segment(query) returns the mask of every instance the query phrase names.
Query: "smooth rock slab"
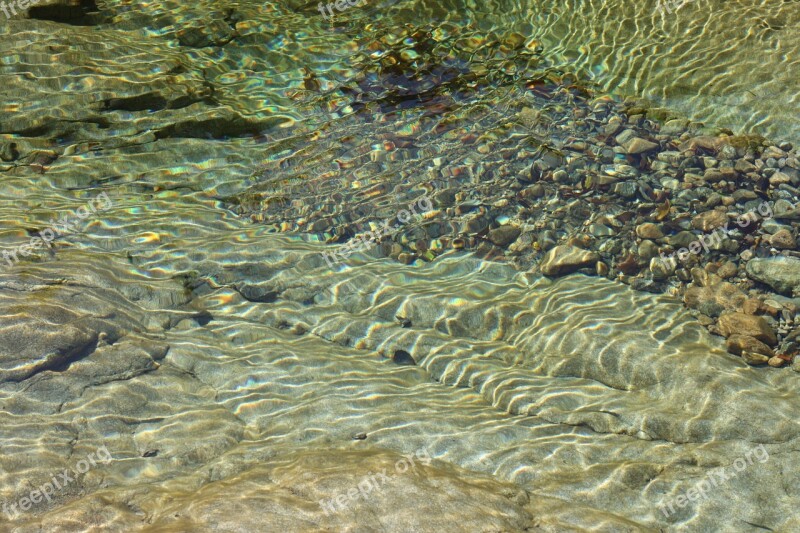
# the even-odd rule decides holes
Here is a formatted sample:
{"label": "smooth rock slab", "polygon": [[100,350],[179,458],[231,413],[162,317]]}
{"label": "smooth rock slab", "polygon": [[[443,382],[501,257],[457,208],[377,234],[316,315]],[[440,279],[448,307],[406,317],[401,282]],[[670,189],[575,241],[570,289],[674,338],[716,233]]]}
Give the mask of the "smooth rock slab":
{"label": "smooth rock slab", "polygon": [[258,466],[236,477],[204,486],[200,491],[177,498],[172,506],[162,510],[154,525],[166,528],[180,526],[184,530],[263,531],[265,526],[274,531],[346,531],[351,530],[397,532],[455,531],[461,526],[470,531],[522,531],[533,526],[533,517],[524,508],[529,502],[529,494],[514,485],[480,478],[469,472],[469,479],[462,478],[459,468],[434,466],[425,452],[403,456],[392,452],[332,450],[318,450],[278,461],[274,464]]}
{"label": "smooth rock slab", "polygon": [[787,295],[795,295],[800,294],[800,260],[781,256],[761,259],[753,259],[747,263],[746,272],[751,279],[767,284],[778,292]]}
{"label": "smooth rock slab", "polygon": [[30,317],[17,317],[14,321],[0,328],[0,383],[8,381],[22,381],[43,370],[56,368],[93,351],[98,339],[96,332],[66,324],[57,325]]}

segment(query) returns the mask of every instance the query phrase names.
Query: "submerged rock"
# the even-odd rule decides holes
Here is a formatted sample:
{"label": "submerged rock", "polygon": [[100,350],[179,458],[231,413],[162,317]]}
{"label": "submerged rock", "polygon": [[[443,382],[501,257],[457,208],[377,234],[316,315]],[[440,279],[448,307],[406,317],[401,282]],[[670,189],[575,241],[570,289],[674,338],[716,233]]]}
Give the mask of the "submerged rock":
{"label": "submerged rock", "polygon": [[627,153],[635,155],[655,150],[655,149],[659,148],[659,145],[650,141],[636,137],[634,137],[626,142],[623,146]]}
{"label": "submerged rock", "polygon": [[771,357],[775,355],[772,349],[768,346],[754,337],[738,334],[732,334],[727,340],[726,345],[729,352],[736,355],[741,355],[745,352],[755,353]]}
{"label": "submerged rock", "polygon": [[708,316],[717,317],[724,311],[733,311],[740,308],[747,299],[747,296],[735,286],[727,282],[721,282],[708,286],[692,286],[687,288],[684,295],[684,301],[687,307],[698,310]]}
{"label": "submerged rock", "polygon": [[664,233],[658,225],[651,223],[645,223],[640,225],[636,229],[636,233],[640,238],[644,239],[648,239],[655,240],[664,237]]}
{"label": "submerged rock", "polygon": [[505,225],[490,231],[488,237],[495,245],[503,247],[507,246],[517,239],[521,232],[519,228],[509,225]]}
{"label": "submerged rock", "polygon": [[769,241],[772,246],[778,249],[796,249],[796,241],[794,235],[788,229],[779,229],[776,233],[772,235]]}
{"label": "submerged rock", "polygon": [[698,214],[692,221],[692,226],[695,228],[707,233],[712,231],[725,225],[728,220],[727,213],[723,210],[717,209]]}
{"label": "submerged rock", "polygon": [[550,250],[543,259],[540,265],[540,269],[542,273],[548,276],[558,276],[572,272],[581,268],[593,266],[599,261],[600,256],[594,252],[589,251],[570,245],[559,245]]}
{"label": "submerged rock", "polygon": [[227,531],[262,531],[265,523],[274,531],[347,531],[355,524],[380,524],[380,530],[386,532],[431,531],[451,531],[456,523],[468,524],[473,531],[524,531],[533,527],[534,519],[529,495],[520,488],[450,466],[441,467],[431,464],[431,458],[425,451],[403,455],[393,452],[320,449],[304,453],[281,454],[279,458],[226,479],[207,484],[199,490],[171,495],[169,504],[159,510],[152,526],[157,529],[206,530],[212,523]]}
{"label": "submerged rock", "polygon": [[739,312],[734,312],[721,315],[718,323],[720,332],[726,337],[730,337],[735,334],[752,337],[769,345],[774,346],[777,342],[777,338],[774,331],[763,317],[750,315]]}
{"label": "submerged rock", "polygon": [[[98,339],[97,333],[77,324],[67,323],[76,318],[74,314],[63,310],[59,310],[63,316],[62,322],[54,328],[52,322],[23,315],[16,315],[14,322],[0,329],[0,383],[8,381],[22,381],[41,371],[59,369],[71,361],[86,355],[93,351]],[[29,307],[25,311],[35,311],[37,307]]]}
{"label": "submerged rock", "polygon": [[773,288],[778,292],[785,295],[797,295],[800,291],[800,259],[780,256],[771,258],[759,259],[753,259],[748,262],[746,268],[746,272],[751,279],[761,282]]}
{"label": "submerged rock", "polygon": [[745,351],[741,354],[743,359],[747,364],[752,365],[758,365],[767,363],[772,359],[762,354],[751,352]]}

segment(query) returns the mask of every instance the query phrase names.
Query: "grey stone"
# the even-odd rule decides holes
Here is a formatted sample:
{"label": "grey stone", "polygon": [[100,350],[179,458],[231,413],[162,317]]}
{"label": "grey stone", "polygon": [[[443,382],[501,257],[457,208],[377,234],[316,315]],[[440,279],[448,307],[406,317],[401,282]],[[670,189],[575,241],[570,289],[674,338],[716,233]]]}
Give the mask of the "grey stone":
{"label": "grey stone", "polygon": [[770,258],[756,258],[749,261],[746,266],[746,272],[750,278],[768,285],[775,289],[778,292],[785,295],[796,296],[800,295],[800,259],[779,256]]}
{"label": "grey stone", "polygon": [[687,248],[690,244],[698,239],[698,235],[695,234],[689,231],[682,231],[674,235],[668,237],[667,240],[668,244],[677,250],[681,248]]}
{"label": "grey stone", "polygon": [[489,232],[488,237],[491,242],[496,245],[502,247],[508,246],[511,243],[520,235],[521,231],[517,226],[506,225],[494,229]]}
{"label": "grey stone", "polygon": [[775,202],[773,206],[773,214],[776,219],[796,220],[800,220],[800,206],[796,206],[786,200],[781,199]]}

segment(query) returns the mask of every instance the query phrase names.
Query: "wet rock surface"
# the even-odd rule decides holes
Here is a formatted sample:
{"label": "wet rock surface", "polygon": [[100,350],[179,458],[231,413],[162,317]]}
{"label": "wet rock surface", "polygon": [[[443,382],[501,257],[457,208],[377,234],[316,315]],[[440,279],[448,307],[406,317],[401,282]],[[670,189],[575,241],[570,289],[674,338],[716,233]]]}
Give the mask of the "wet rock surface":
{"label": "wet rock surface", "polygon": [[[3,423],[20,447],[36,451],[36,466],[14,452],[3,457],[3,501],[13,502],[102,444],[114,459],[87,472],[48,503],[16,518],[15,528],[44,527],[59,530],[97,518],[110,530],[182,530],[199,527],[227,529],[235,524],[255,524],[265,516],[292,531],[365,522],[368,527],[418,527],[425,531],[424,519],[447,531],[458,531],[463,523],[444,523],[468,505],[473,523],[517,532],[536,525],[550,531],[589,527],[600,519],[623,531],[664,524],[660,509],[716,468],[734,469],[731,462],[762,441],[769,455],[702,501],[697,516],[714,515],[722,506],[737,520],[752,518],[726,507],[787,469],[786,444],[800,437],[800,427],[792,416],[795,399],[786,396],[795,372],[778,372],[759,378],[731,356],[670,299],[632,291],[619,284],[579,275],[553,280],[520,276],[507,266],[491,266],[462,252],[450,253],[427,266],[412,286],[401,280],[408,266],[388,262],[361,272],[353,284],[347,272],[323,277],[326,264],[319,256],[326,247],[273,237],[271,262],[263,262],[264,242],[255,240],[240,251],[230,279],[269,279],[275,299],[257,304],[242,297],[221,278],[196,278],[192,307],[206,309],[215,318],[201,326],[173,296],[179,284],[166,280],[151,288],[151,302],[173,307],[177,318],[160,318],[137,302],[124,306],[128,317],[117,321],[119,339],[60,372],[45,370],[19,384],[25,390],[3,387]],[[369,498],[347,497],[338,512],[326,512],[318,500],[330,502],[409,453],[433,461],[396,474]],[[121,295],[99,282],[85,309],[99,311],[95,298],[113,301]],[[197,235],[208,253],[228,249],[229,236]],[[758,519],[791,528],[790,513],[774,507]],[[787,407],[748,419],[767,397]],[[418,363],[414,366],[396,365],[379,355],[404,352]],[[130,286],[144,287],[145,280],[126,277],[119,262],[105,264]],[[605,485],[618,477],[626,479],[619,506]],[[439,510],[441,523],[418,513],[420,497]],[[454,286],[480,288],[481,293],[451,303]],[[134,333],[144,325],[157,340],[147,344]],[[247,329],[237,325],[242,312],[256,319]],[[495,315],[503,330],[492,329],[483,317]],[[570,493],[582,486],[582,504],[572,503]],[[677,523],[690,518],[684,510],[671,516]],[[702,405],[700,413],[677,408],[682,405]],[[702,456],[702,466],[678,458]],[[146,261],[154,267],[162,260],[156,253]],[[46,453],[35,444],[43,438],[49,443]]]}

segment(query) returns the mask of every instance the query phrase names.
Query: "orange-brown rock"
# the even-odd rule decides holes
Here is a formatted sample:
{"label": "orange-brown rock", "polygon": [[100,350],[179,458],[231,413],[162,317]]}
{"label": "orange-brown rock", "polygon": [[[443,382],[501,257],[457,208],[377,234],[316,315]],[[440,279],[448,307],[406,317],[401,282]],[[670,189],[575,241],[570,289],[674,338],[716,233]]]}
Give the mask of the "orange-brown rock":
{"label": "orange-brown rock", "polygon": [[643,239],[648,239],[655,240],[664,237],[664,233],[659,226],[653,223],[644,223],[636,227],[636,232],[637,236]]}
{"label": "orange-brown rock", "polygon": [[748,298],[742,305],[742,310],[745,314],[752,315],[757,314],[761,307],[762,302],[756,298]]}
{"label": "orange-brown rock", "polygon": [[733,334],[728,338],[726,343],[728,351],[729,352],[736,355],[741,355],[744,351],[756,353],[771,357],[775,355],[773,350],[764,343],[753,337],[737,334]]}
{"label": "orange-brown rock", "polygon": [[718,316],[725,311],[733,311],[740,308],[747,300],[747,296],[733,284],[726,282],[721,282],[709,287],[705,286],[704,287],[692,286],[686,289],[684,296],[684,301],[688,308],[696,309],[709,316]]}
{"label": "orange-brown rock", "polygon": [[719,331],[727,338],[735,334],[753,337],[771,346],[777,345],[777,338],[776,334],[768,323],[763,317],[750,315],[738,312],[733,312],[720,315],[718,325]]}
{"label": "orange-brown rock", "polygon": [[691,226],[704,232],[709,232],[723,226],[727,223],[728,219],[727,213],[723,210],[712,210],[700,214],[694,217]]}
{"label": "orange-brown rock", "polygon": [[768,361],[769,366],[776,368],[780,368],[785,362],[783,358],[775,356],[776,357],[771,357]]}

